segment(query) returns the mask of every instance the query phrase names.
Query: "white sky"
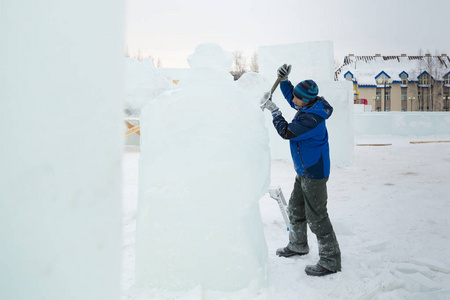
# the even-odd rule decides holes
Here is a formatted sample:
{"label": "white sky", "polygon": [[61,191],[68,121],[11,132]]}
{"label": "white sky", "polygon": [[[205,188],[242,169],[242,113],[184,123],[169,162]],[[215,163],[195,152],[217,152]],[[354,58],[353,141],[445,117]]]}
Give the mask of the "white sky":
{"label": "white sky", "polygon": [[222,0],[126,0],[126,41],[129,53],[133,55],[140,49],[144,56],[150,55],[161,60],[163,67],[188,67],[187,57],[193,53],[197,44],[215,42],[227,51],[242,50],[248,58],[261,46],[323,40],[332,40],[334,44],[335,57],[342,61],[343,57],[351,52],[357,55],[373,55],[377,53],[384,55],[399,55],[403,53],[410,55],[417,55],[419,50],[450,54],[450,44],[448,20],[450,9],[450,0],[381,0],[375,1],[357,0]]}

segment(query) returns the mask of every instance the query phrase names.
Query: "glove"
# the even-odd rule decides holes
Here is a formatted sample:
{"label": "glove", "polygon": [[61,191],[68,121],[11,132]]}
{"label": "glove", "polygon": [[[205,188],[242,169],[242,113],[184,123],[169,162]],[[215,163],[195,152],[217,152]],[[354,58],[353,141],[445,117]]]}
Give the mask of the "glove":
{"label": "glove", "polygon": [[274,113],[282,113],[278,111],[280,110],[279,109],[273,101],[269,100],[268,100],[265,105],[265,108],[270,111],[271,111],[272,115],[273,117],[274,115]]}
{"label": "glove", "polygon": [[260,107],[263,112],[265,108],[269,109],[265,106],[267,106],[268,102],[269,101],[271,100],[271,96],[270,92],[266,92],[262,98],[261,97],[260,104],[261,102]]}
{"label": "glove", "polygon": [[281,76],[281,81],[286,81],[288,78],[288,76],[291,71],[291,65],[290,65],[285,64],[278,68],[278,69],[277,73],[280,78]]}
{"label": "glove", "polygon": [[262,110],[266,109],[270,111],[273,117],[280,115],[281,113],[279,110],[279,109],[273,101],[271,101],[271,95],[268,91],[267,94],[266,92],[261,100],[261,106],[260,106]]}
{"label": "glove", "polygon": [[279,110],[279,109],[273,101],[271,101],[271,94],[268,92],[266,92],[261,100],[261,106],[260,106],[262,110],[266,109],[272,112],[272,113]]}
{"label": "glove", "polygon": [[267,100],[262,108],[264,109],[264,108],[268,110],[273,113],[274,111],[278,111],[279,109],[274,102],[269,99],[268,100],[266,99]]}

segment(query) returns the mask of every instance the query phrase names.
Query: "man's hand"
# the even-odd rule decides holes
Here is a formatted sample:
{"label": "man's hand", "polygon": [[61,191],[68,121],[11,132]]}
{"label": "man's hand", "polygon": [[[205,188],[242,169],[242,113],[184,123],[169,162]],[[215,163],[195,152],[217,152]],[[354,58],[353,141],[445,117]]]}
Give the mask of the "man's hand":
{"label": "man's hand", "polygon": [[280,78],[281,76],[281,81],[286,81],[288,78],[288,76],[291,71],[291,65],[290,65],[285,64],[278,68],[278,69],[277,73]]}
{"label": "man's hand", "polygon": [[272,115],[274,114],[272,113],[279,111],[279,109],[273,101],[269,100],[268,100],[265,105],[265,108],[270,111],[271,111]]}
{"label": "man's hand", "polygon": [[266,109],[270,111],[273,117],[280,115],[281,113],[279,110],[279,109],[273,101],[271,101],[271,95],[268,91],[263,97],[261,100],[261,104],[260,106],[262,110]]}
{"label": "man's hand", "polygon": [[264,95],[261,99],[261,108],[262,110],[266,109],[272,112],[278,110],[278,108],[271,100],[271,94],[268,92],[264,94]]}

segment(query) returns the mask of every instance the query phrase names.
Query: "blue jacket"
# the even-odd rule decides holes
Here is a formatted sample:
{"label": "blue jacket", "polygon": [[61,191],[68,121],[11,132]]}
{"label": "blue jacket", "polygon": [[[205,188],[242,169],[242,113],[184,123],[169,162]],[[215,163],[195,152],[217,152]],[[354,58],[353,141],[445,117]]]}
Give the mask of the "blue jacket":
{"label": "blue jacket", "polygon": [[[296,172],[300,175],[308,178],[319,179],[328,177],[330,172],[330,164],[328,136],[325,120],[331,116],[333,109],[322,96],[310,104],[299,109],[291,123],[288,123],[284,118],[281,113],[274,114],[273,123],[277,131],[281,137],[290,141],[290,148]],[[282,81],[280,84],[281,91],[288,102],[294,109],[297,109],[293,101],[293,85],[288,81]]]}

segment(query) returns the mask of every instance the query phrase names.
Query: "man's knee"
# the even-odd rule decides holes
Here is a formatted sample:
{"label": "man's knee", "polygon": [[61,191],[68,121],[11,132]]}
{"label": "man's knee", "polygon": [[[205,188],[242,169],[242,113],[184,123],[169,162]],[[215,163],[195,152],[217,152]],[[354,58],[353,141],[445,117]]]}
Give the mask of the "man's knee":
{"label": "man's knee", "polygon": [[293,224],[303,222],[307,221],[306,220],[306,217],[304,207],[298,206],[289,206],[287,209],[287,213],[290,221],[292,225]]}
{"label": "man's knee", "polygon": [[328,214],[315,218],[308,218],[308,224],[312,232],[318,236],[323,236],[328,234],[333,231],[332,227]]}

